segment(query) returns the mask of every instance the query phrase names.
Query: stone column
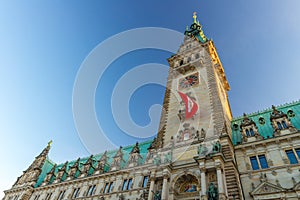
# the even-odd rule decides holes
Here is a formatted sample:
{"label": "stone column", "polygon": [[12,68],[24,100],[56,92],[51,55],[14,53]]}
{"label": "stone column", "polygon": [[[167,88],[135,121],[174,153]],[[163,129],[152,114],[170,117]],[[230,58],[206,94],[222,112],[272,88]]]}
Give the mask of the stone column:
{"label": "stone column", "polygon": [[203,200],[207,200],[206,183],[206,173],[205,164],[204,162],[200,162],[199,165],[200,170],[201,186],[201,199]]}
{"label": "stone column", "polygon": [[169,190],[168,185],[168,175],[165,174],[163,178],[163,183],[162,192],[162,196],[161,200],[168,200],[168,188]]}
{"label": "stone column", "polygon": [[223,178],[221,168],[219,168],[221,167],[217,168],[217,175],[218,189],[219,194],[220,193],[224,193],[223,182]]}
{"label": "stone column", "polygon": [[153,200],[153,194],[154,190],[153,192],[154,189],[155,179],[156,178],[152,177],[150,179],[151,183],[150,181],[150,186],[148,196],[148,200]]}

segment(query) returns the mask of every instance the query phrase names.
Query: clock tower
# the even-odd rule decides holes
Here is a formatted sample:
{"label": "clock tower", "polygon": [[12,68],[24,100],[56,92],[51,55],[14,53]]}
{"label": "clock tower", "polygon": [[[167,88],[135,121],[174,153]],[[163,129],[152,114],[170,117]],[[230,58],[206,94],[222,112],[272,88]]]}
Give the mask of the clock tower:
{"label": "clock tower", "polygon": [[[184,40],[177,53],[168,59],[170,67],[163,108],[165,109],[161,118],[160,128],[158,136],[160,147],[164,147],[170,143],[172,136],[175,141],[179,133],[186,126],[192,128],[200,134],[202,129],[202,135],[205,131],[205,140],[213,140],[219,138],[219,136],[228,132],[230,128],[230,123],[232,116],[228,100],[228,92],[230,88],[224,70],[217,53],[216,49],[212,40],[207,39],[202,30],[202,27],[196,17],[196,13],[193,14],[194,22],[190,27],[186,29]],[[185,103],[179,93],[184,94],[197,105],[198,109],[191,118],[185,117],[188,111]],[[189,138],[187,135],[181,139],[186,140],[192,139],[192,133]]]}
{"label": "clock tower", "polygon": [[[168,60],[170,66],[159,129],[155,144],[157,154],[163,155],[170,160],[170,168],[172,172],[175,168],[178,174],[172,178],[175,188],[182,174],[191,174],[188,176],[200,178],[195,183],[199,184],[199,189],[202,199],[213,199],[208,195],[218,194],[219,199],[243,199],[239,182],[239,177],[234,156],[234,149],[231,139],[231,128],[230,123],[232,119],[232,115],[228,99],[228,93],[230,87],[213,41],[207,38],[203,32],[202,27],[197,19],[196,13],[194,13],[192,26],[186,28],[184,40],[182,44],[175,55],[171,56]],[[168,199],[178,199],[183,198],[174,193],[170,193]]]}

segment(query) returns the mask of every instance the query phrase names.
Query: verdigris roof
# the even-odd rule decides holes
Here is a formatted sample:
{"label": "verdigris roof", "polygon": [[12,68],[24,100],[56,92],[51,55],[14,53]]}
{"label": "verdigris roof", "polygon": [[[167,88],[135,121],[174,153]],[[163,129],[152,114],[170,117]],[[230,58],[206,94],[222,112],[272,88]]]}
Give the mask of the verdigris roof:
{"label": "verdigris roof", "polygon": [[[55,163],[48,159],[47,158],[42,168],[42,171],[39,177],[35,186],[36,187],[37,187],[41,186],[47,175],[52,169],[54,166],[55,168],[55,174],[67,163],[63,163],[55,166]],[[144,163],[148,152],[148,148],[149,148],[153,140],[150,140],[145,142],[139,143],[140,154],[142,158],[142,163]],[[109,167],[111,164],[113,160],[113,158],[118,151],[120,149],[116,149],[114,150],[108,151],[107,150],[106,155],[108,159],[106,164],[107,164],[104,168],[104,172],[108,172],[109,171]],[[125,162],[123,167],[122,165],[121,168],[125,167],[129,159],[130,155],[130,153],[135,146],[135,144],[133,145],[127,146],[122,148],[123,158]],[[100,153],[92,157],[94,162],[93,166],[96,167],[96,166],[98,162],[101,158],[104,153]],[[69,171],[70,167],[71,167],[75,164],[77,160],[73,160],[73,161],[68,162],[66,167],[66,171]],[[80,158],[79,161],[80,164],[83,165],[86,163],[89,158],[90,157],[86,157],[84,158]],[[61,181],[63,181],[67,178],[65,174],[63,177],[62,175]],[[76,179],[80,174],[79,170],[75,175]],[[92,174],[94,170],[93,168],[90,168],[90,173]],[[54,181],[53,177],[51,181],[50,179],[50,184]]]}
{"label": "verdigris roof", "polygon": [[[273,136],[274,129],[271,127],[270,115],[272,112],[271,108],[265,110],[249,114],[246,114],[248,118],[254,121],[258,129],[259,134],[265,139],[274,137]],[[287,115],[291,122],[294,127],[299,130],[300,128],[300,101],[295,101],[297,102],[288,103],[283,105],[277,106],[276,107],[277,110],[281,111]],[[242,141],[242,136],[240,130],[240,126],[243,119],[243,116],[235,118],[234,118],[231,123],[232,133],[232,141],[234,145],[236,145]],[[293,115],[289,115],[289,113],[293,113]]]}

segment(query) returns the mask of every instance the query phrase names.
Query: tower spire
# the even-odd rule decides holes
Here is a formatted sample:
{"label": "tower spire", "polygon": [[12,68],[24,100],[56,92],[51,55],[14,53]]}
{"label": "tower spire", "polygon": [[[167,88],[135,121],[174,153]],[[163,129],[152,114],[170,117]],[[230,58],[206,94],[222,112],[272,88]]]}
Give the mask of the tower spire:
{"label": "tower spire", "polygon": [[188,30],[188,27],[185,32],[185,36],[186,34],[187,36],[196,38],[199,42],[204,43],[208,40],[207,39],[203,32],[202,27],[198,19],[197,18],[197,14],[195,11],[193,14],[193,23]]}

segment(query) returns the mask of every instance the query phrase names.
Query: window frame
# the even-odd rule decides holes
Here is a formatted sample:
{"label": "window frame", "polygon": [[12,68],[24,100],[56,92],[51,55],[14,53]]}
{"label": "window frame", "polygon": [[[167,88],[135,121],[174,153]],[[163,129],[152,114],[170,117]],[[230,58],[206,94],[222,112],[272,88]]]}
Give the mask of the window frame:
{"label": "window frame", "polygon": [[[257,171],[255,170],[259,170],[268,169],[269,168],[269,164],[266,157],[266,154],[257,154],[259,155],[255,155],[249,156],[249,159],[251,164],[252,170]],[[256,163],[257,167],[255,167],[252,161],[252,160],[256,162],[255,165]],[[265,165],[261,164],[265,161]]]}
{"label": "window frame", "polygon": [[149,176],[144,176],[143,178],[142,187],[145,188],[146,188],[149,180]]}
{"label": "window frame", "polygon": [[122,191],[125,191],[127,189],[128,179],[125,179],[123,180]]}
{"label": "window frame", "polygon": [[[298,164],[299,162],[299,158],[296,157],[298,156],[294,148],[290,149],[286,149],[285,152],[288,159],[291,165]],[[294,163],[292,163],[292,161],[289,156],[290,155],[294,156],[294,158],[296,162]],[[293,154],[288,154],[288,152],[291,152]]]}
{"label": "window frame", "polygon": [[80,187],[76,188],[75,188],[72,195],[72,198],[77,198],[79,194],[80,188]]}
{"label": "window frame", "polygon": [[110,182],[108,189],[108,192],[106,193],[111,193],[113,185],[113,182]]}
{"label": "window frame", "polygon": [[107,192],[109,184],[109,183],[108,181],[105,185],[103,192],[104,194],[109,192]]}
{"label": "window frame", "polygon": [[133,179],[131,178],[128,179],[127,188],[126,186],[127,190],[130,190],[133,183]]}

